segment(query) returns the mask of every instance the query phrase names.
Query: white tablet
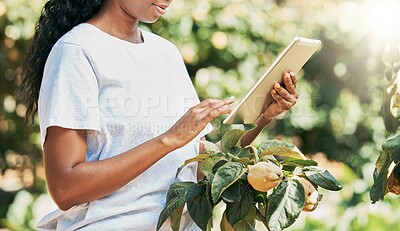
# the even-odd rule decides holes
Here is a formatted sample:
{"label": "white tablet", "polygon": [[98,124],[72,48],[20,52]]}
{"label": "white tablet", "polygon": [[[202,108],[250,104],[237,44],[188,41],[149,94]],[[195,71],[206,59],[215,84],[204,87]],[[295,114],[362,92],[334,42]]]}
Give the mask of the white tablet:
{"label": "white tablet", "polygon": [[255,84],[245,96],[238,105],[228,116],[223,122],[225,124],[245,124],[254,123],[259,116],[271,103],[273,99],[270,93],[275,83],[282,83],[282,76],[285,71],[290,71],[297,73],[321,45],[321,41],[307,38],[295,37],[291,42],[276,59],[263,75]]}

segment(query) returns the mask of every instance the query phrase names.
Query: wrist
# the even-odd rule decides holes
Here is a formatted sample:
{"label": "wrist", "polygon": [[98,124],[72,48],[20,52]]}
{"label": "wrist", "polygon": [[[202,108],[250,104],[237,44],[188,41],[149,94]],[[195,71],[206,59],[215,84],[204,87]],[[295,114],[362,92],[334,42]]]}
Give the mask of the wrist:
{"label": "wrist", "polygon": [[271,122],[273,118],[274,117],[269,116],[267,113],[263,113],[259,116],[258,121],[259,119],[261,123],[262,121],[265,125]]}
{"label": "wrist", "polygon": [[180,148],[179,147],[176,141],[174,140],[176,140],[171,134],[167,133],[164,133],[159,136],[159,140],[164,149],[169,151],[169,152],[174,150],[178,148]]}

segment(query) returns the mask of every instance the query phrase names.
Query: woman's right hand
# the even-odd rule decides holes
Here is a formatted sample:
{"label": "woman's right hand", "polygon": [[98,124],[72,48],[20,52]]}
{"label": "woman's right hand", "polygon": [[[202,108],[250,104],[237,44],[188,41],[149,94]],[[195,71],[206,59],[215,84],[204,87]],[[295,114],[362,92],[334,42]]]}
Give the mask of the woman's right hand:
{"label": "woman's right hand", "polygon": [[163,134],[164,138],[164,142],[175,149],[183,146],[188,143],[196,137],[207,125],[211,121],[218,116],[222,114],[226,114],[230,113],[233,109],[229,106],[234,102],[235,98],[231,97],[225,100],[211,99],[207,99],[189,109],[167,132]]}

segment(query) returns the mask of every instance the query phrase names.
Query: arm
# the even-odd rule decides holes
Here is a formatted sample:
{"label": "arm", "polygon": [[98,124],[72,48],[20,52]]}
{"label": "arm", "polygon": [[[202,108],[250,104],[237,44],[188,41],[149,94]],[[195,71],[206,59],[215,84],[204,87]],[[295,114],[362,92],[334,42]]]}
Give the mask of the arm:
{"label": "arm", "polygon": [[269,105],[262,115],[261,114],[255,122],[256,128],[248,132],[242,137],[241,142],[241,146],[244,147],[251,144],[263,130],[267,124],[269,124],[273,118],[284,112],[288,110],[295,105],[298,97],[296,86],[298,80],[293,72],[284,72],[283,77],[284,87],[277,83],[274,86],[274,88],[271,92],[274,102]]}
{"label": "arm", "polygon": [[44,157],[46,177],[50,194],[61,210],[66,210],[75,205],[97,199],[109,194],[117,190],[143,172],[153,164],[175,148],[167,143],[165,135],[160,136],[153,139],[126,152],[111,158],[94,162],[85,162],[86,146],[86,131],[82,130],[74,130],[57,127],[49,127],[48,130],[47,140],[44,146]]}
{"label": "arm", "polygon": [[228,106],[233,102],[233,99],[221,100],[214,100],[208,99],[193,107],[175,124],[167,132],[144,143],[128,151],[108,159],[92,162],[86,162],[85,159],[87,144],[86,143],[86,131],[80,130],[69,129],[53,126],[48,128],[46,141],[44,145],[44,159],[46,176],[49,192],[60,209],[66,210],[75,205],[98,199],[107,195],[117,190],[142,173],[159,160],[170,152],[185,145],[198,135],[211,120],[221,114],[229,113],[232,109]]}

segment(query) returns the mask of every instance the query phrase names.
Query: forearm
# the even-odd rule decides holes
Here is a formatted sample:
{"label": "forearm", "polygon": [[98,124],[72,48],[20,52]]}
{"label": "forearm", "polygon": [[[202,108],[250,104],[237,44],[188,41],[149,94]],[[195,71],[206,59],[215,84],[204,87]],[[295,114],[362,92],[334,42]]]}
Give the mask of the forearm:
{"label": "forearm", "polygon": [[68,209],[75,205],[91,201],[101,198],[117,190],[128,183],[170,152],[174,149],[163,141],[163,137],[157,137],[126,152],[108,159],[91,162],[82,162],[74,166],[64,175],[62,184],[58,184],[58,186],[53,192],[53,197],[57,197],[59,207],[64,210]]}
{"label": "forearm", "polygon": [[242,147],[244,147],[251,144],[258,136],[260,134],[267,124],[269,124],[272,119],[268,119],[266,118],[262,115],[260,115],[255,122],[256,126],[257,127],[252,130],[248,131],[242,138],[240,142]]}
{"label": "forearm", "polygon": [[95,200],[114,192],[128,183],[138,176],[159,160],[172,151],[187,144],[197,136],[211,120],[220,115],[230,113],[232,109],[228,106],[235,100],[232,97],[225,100],[218,100],[208,99],[191,108],[166,132],[162,135],[152,139],[124,153],[119,154],[114,157],[100,161],[90,162],[86,162],[87,140],[87,130],[70,129],[57,126],[52,126],[48,128],[46,138],[43,146],[44,150],[44,161],[46,173],[46,179],[50,193],[56,203],[61,209],[65,210],[75,205]]}

